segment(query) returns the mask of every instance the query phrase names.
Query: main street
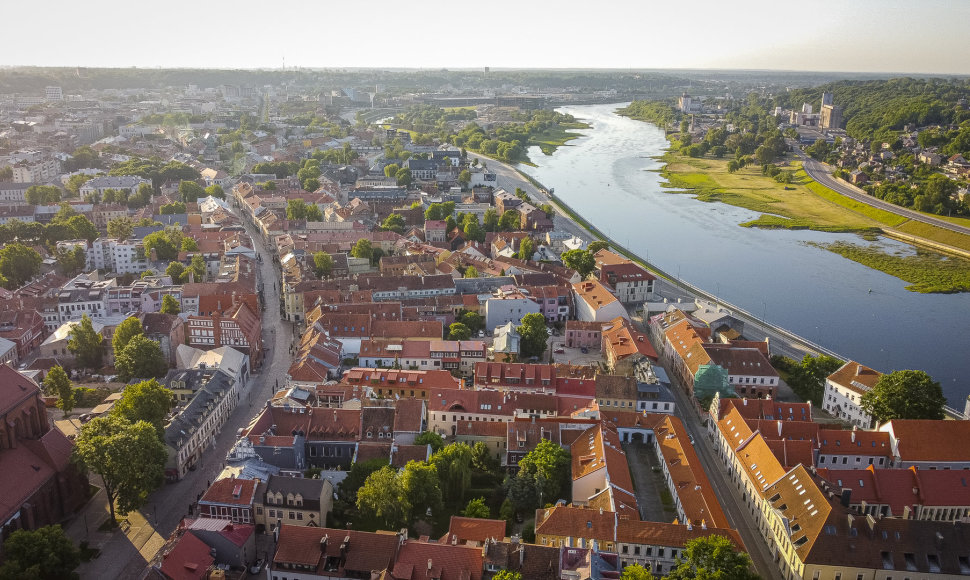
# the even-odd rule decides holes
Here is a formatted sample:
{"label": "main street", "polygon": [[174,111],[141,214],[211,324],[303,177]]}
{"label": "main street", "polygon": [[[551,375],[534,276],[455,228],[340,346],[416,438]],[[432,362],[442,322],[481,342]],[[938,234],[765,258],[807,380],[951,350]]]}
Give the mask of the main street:
{"label": "main street", "polygon": [[863,190],[834,178],[828,166],[804,154],[802,150],[796,146],[794,150],[802,160],[805,171],[813,180],[838,193],[865,204],[910,219],[963,234],[970,235],[970,228],[965,227],[893,204],[889,203],[867,194]]}
{"label": "main street", "polygon": [[119,530],[107,534],[96,532],[97,525],[107,517],[107,504],[101,491],[68,526],[69,533],[78,541],[90,538],[92,547],[101,547],[101,556],[78,569],[83,578],[140,578],[146,571],[146,567],[181,520],[225,466],[225,457],[235,442],[238,429],[246,426],[272,395],[278,379],[281,384],[290,364],[289,348],[292,343],[292,325],[282,322],[279,305],[279,275],[272,257],[261,236],[243,217],[239,216],[253,239],[255,249],[260,258],[258,265],[265,307],[262,317],[264,345],[268,347],[262,367],[251,376],[249,383],[241,391],[238,403],[212,444],[205,451],[196,469],[177,482],[163,485],[150,496],[145,506],[137,513],[130,514],[131,528],[124,532]]}

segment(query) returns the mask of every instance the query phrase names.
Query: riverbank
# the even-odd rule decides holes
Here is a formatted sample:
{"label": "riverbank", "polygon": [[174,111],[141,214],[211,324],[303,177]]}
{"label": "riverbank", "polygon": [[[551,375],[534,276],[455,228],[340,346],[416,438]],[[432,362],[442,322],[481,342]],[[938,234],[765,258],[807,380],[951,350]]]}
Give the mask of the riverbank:
{"label": "riverbank", "polygon": [[947,293],[970,292],[970,262],[967,258],[970,247],[970,236],[915,221],[846,197],[812,180],[802,169],[799,160],[785,160],[780,165],[781,169],[792,173],[792,184],[782,184],[762,174],[760,167],[745,167],[730,173],[727,160],[689,157],[678,152],[669,151],[659,158],[666,165],[659,171],[666,180],[665,186],[693,195],[700,201],[720,202],[762,213],[757,219],[739,223],[743,227],[754,227],[766,229],[805,229],[837,233],[858,233],[865,241],[874,242],[880,234],[919,247],[918,257],[899,257],[877,245],[862,246],[842,243],[813,245],[910,283],[906,290],[923,293]]}

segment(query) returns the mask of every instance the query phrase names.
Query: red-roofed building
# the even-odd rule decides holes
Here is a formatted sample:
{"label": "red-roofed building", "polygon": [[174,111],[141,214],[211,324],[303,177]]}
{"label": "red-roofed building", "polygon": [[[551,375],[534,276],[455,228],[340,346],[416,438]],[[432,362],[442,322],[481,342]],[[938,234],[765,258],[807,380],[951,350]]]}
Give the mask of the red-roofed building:
{"label": "red-roofed building", "polygon": [[442,544],[463,545],[478,547],[483,546],[488,540],[501,541],[505,537],[506,521],[502,520],[463,517],[459,516],[451,516],[448,532],[438,542]]}
{"label": "red-roofed building", "polygon": [[370,579],[372,573],[391,569],[401,540],[397,534],[382,534],[349,530],[281,525],[275,551],[267,568],[268,576],[306,580],[331,580],[337,578],[353,578]]}
{"label": "red-roofed building", "polygon": [[646,359],[653,363],[658,362],[658,356],[647,335],[636,329],[628,319],[618,317],[602,325],[602,352],[608,364],[615,374],[632,375],[637,364]]}
{"label": "red-roofed building", "polygon": [[484,569],[484,557],[482,548],[472,546],[431,543],[424,541],[407,540],[399,547],[390,576],[394,580],[482,580]]}
{"label": "red-roofed building", "polygon": [[257,480],[226,478],[214,482],[199,501],[199,516],[224,520],[228,520],[234,523],[253,523],[253,507],[255,500]]}
{"label": "red-roofed building", "polygon": [[491,362],[480,362],[475,365],[474,383],[477,388],[523,391],[541,393],[555,393],[557,385],[557,375],[555,366],[544,364],[501,363]]}
{"label": "red-roofed building", "polygon": [[260,365],[263,358],[261,328],[261,319],[258,312],[242,301],[236,301],[227,310],[220,312],[216,311],[209,315],[189,315],[185,323],[185,329],[188,345],[205,350],[228,346],[248,355],[253,370]]}
{"label": "red-roofed building", "polygon": [[169,553],[164,555],[160,569],[163,576],[170,580],[200,580],[208,578],[209,571],[215,561],[210,552],[210,547],[193,534],[185,533],[178,541]]}
{"label": "red-roofed building", "polygon": [[418,370],[376,369],[357,367],[344,372],[343,383],[354,385],[366,385],[372,388],[375,394],[382,397],[418,398],[427,399],[431,389],[458,389],[460,385],[457,379],[447,371],[441,370]]}
{"label": "red-roofed building", "polygon": [[594,256],[596,263],[595,267],[599,281],[611,289],[620,301],[625,304],[632,304],[645,302],[652,297],[655,277],[639,265],[606,249],[597,252]]}
{"label": "red-roofed building", "polygon": [[428,401],[429,429],[447,437],[456,436],[458,423],[466,421],[511,421],[516,417],[555,417],[558,411],[557,398],[553,395],[485,390],[468,390],[432,389]]}
{"label": "red-roofed building", "polygon": [[955,421],[947,420],[892,420],[880,426],[879,430],[886,432],[890,435],[894,467],[908,467],[915,466],[920,469],[954,469],[965,470],[970,469],[970,421],[964,420]]}
{"label": "red-roofed building", "polygon": [[946,521],[965,521],[970,515],[970,475],[964,470],[919,470],[914,467],[906,469],[876,469],[871,466],[864,470],[820,469],[819,475],[840,489],[843,498],[848,497],[849,507],[857,513],[877,518],[888,517],[911,519]]}

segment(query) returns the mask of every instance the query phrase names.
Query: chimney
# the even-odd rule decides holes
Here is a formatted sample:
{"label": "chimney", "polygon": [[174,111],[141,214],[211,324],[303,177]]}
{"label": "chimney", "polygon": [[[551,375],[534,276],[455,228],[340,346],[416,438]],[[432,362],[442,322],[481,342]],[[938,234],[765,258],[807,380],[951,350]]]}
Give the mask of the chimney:
{"label": "chimney", "polygon": [[520,545],[519,548],[519,564],[521,568],[522,564],[523,566],[525,553],[524,546]]}
{"label": "chimney", "polygon": [[427,567],[428,571],[431,571],[432,569],[432,559],[429,558]]}
{"label": "chimney", "polygon": [[782,421],[778,419],[777,423],[777,427],[778,435],[780,438],[782,436],[783,426]]}
{"label": "chimney", "polygon": [[856,441],[856,426],[853,426],[853,428],[851,432],[851,442],[854,444]]}

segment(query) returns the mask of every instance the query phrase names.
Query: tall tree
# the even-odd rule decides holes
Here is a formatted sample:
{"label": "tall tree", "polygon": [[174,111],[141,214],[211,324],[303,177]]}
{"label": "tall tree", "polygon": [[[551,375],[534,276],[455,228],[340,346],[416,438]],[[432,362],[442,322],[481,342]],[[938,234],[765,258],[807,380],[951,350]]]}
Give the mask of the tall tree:
{"label": "tall tree", "polygon": [[71,381],[64,369],[60,365],[56,365],[49,370],[43,381],[43,388],[45,393],[49,395],[56,395],[58,398],[57,406],[63,410],[65,416],[73,410],[74,406],[74,394]]}
{"label": "tall tree", "polygon": [[181,244],[181,236],[179,236],[178,245],[174,243],[169,235],[162,231],[158,231],[147,235],[143,240],[144,248],[146,255],[150,255],[154,248],[157,260],[173,260],[177,257]]}
{"label": "tall tree", "polygon": [[75,356],[79,366],[93,370],[102,367],[104,352],[104,339],[102,334],[94,330],[93,323],[87,314],[83,314],[80,322],[71,328],[67,345],[68,350]]}
{"label": "tall tree", "polygon": [[417,436],[414,441],[414,445],[431,445],[432,453],[436,453],[444,447],[444,441],[441,435],[433,431],[424,431]]}
{"label": "tall tree", "polygon": [[442,484],[442,489],[446,497],[453,500],[462,501],[465,493],[470,484],[472,457],[471,449],[465,442],[449,444],[432,456],[430,463],[436,467]]}
{"label": "tall tree", "polygon": [[132,235],[133,229],[133,223],[130,217],[122,216],[108,221],[106,229],[109,237],[118,239],[119,240],[126,240]]}
{"label": "tall tree", "polygon": [[898,370],[881,376],[873,387],[861,396],[860,407],[878,423],[896,419],[924,419],[941,420],[945,418],[944,409],[946,402],[940,383],[934,381],[926,372],[919,370]]}
{"label": "tall tree", "polygon": [[176,315],[180,313],[180,306],[178,301],[171,295],[167,294],[163,297],[160,312],[164,314],[169,314]]}
{"label": "tall tree", "polygon": [[459,341],[466,341],[470,339],[471,335],[470,329],[462,323],[456,322],[449,325],[449,333],[448,340]]}
{"label": "tall tree", "polygon": [[61,200],[61,189],[55,186],[41,185],[34,185],[27,188],[25,195],[26,202],[30,205],[46,205],[55,204]]}
{"label": "tall tree", "polygon": [[672,580],[756,580],[760,577],[751,570],[751,559],[746,553],[737,551],[729,539],[719,535],[711,535],[688,541],[677,564],[665,577]]}
{"label": "tall tree", "polygon": [[185,276],[186,268],[181,262],[174,261],[169,263],[164,273],[171,278],[174,284],[178,284],[184,282],[186,275]]}
{"label": "tall tree", "polygon": [[575,270],[584,279],[588,277],[593,271],[596,265],[596,262],[593,254],[586,250],[580,250],[576,249],[567,251],[562,253],[561,258],[564,265]]}
{"label": "tall tree", "polygon": [[20,243],[9,243],[0,249],[0,273],[7,281],[6,288],[11,289],[17,288],[33,278],[39,271],[42,261],[40,254],[33,249]]}
{"label": "tall tree", "polygon": [[392,213],[381,223],[381,229],[387,231],[393,231],[397,233],[403,233],[406,226],[406,222],[403,216],[397,213]]}
{"label": "tall tree", "polygon": [[442,495],[439,478],[436,467],[427,463],[412,460],[407,463],[400,476],[401,491],[407,502],[408,513],[406,520],[410,521],[425,516],[429,509],[432,513],[437,513],[442,507]]}
{"label": "tall tree", "polygon": [[544,438],[540,443],[519,462],[519,472],[517,476],[531,483],[535,488],[539,496],[539,505],[549,502],[554,502],[563,497],[568,497],[570,492],[570,473],[571,459],[569,453],[561,447]]}
{"label": "tall tree", "polygon": [[527,357],[535,356],[540,357],[544,354],[547,348],[549,335],[545,317],[540,313],[529,313],[522,317],[521,324],[516,330],[521,336],[520,348],[522,356]]}
{"label": "tall tree", "polygon": [[168,363],[158,342],[141,335],[133,337],[116,357],[115,364],[119,379],[126,381],[136,378],[157,378],[163,376],[168,369]]}
{"label": "tall tree", "polygon": [[0,580],[74,580],[80,577],[74,570],[81,564],[80,552],[59,525],[51,525],[32,530],[21,529],[13,532],[3,543],[4,562],[0,569]]}
{"label": "tall tree", "polygon": [[357,492],[357,507],[361,512],[381,519],[387,528],[395,529],[403,523],[406,513],[404,498],[400,480],[396,471],[391,466],[386,466],[368,476],[364,484]]}
{"label": "tall tree", "polygon": [[522,260],[532,260],[535,252],[535,244],[531,238],[527,237],[521,240],[519,249],[518,258]]}
{"label": "tall tree", "polygon": [[369,260],[373,257],[373,249],[370,240],[361,237],[354,245],[351,250],[351,256],[358,258],[365,258]]}
{"label": "tall tree", "polygon": [[471,518],[487,519],[491,517],[491,513],[482,496],[469,501],[462,514],[464,517]]}
{"label": "tall tree", "polygon": [[60,247],[56,249],[55,256],[58,268],[63,274],[72,276],[85,268],[86,264],[86,253],[83,245],[77,245],[72,247]]}
{"label": "tall tree", "polygon": [[620,580],[654,580],[654,577],[651,571],[637,563],[624,567],[623,571],[620,577]]}
{"label": "tall tree", "polygon": [[100,233],[95,225],[83,215],[75,215],[67,220],[67,224],[70,228],[74,237],[78,239],[83,239],[92,242],[100,236]]}
{"label": "tall tree", "polygon": [[179,193],[183,202],[196,202],[201,197],[205,197],[206,195],[205,189],[200,185],[194,181],[182,181],[179,186]]}
{"label": "tall tree", "polygon": [[207,196],[216,197],[216,198],[225,199],[225,193],[222,187],[218,184],[214,184],[205,188],[205,192]]}
{"label": "tall tree", "polygon": [[329,277],[332,272],[334,264],[334,261],[331,255],[322,251],[320,251],[313,254],[314,270],[317,277],[322,279]]}
{"label": "tall tree", "polygon": [[490,208],[483,214],[483,229],[487,232],[493,232],[499,230],[499,216],[494,208]]}
{"label": "tall tree", "polygon": [[167,454],[155,428],[145,420],[132,423],[113,412],[109,415],[96,418],[83,426],[75,441],[74,450],[75,460],[85,468],[99,476],[108,499],[111,521],[115,522],[115,511],[125,514],[143,505],[149,493],[163,482],[163,470]]}
{"label": "tall tree", "polygon": [[[160,437],[163,431],[165,419],[173,403],[173,397],[170,391],[153,378],[135,384],[129,385],[124,389],[122,396],[111,409],[111,414],[122,418],[131,423],[143,421],[153,426]],[[137,340],[149,340],[137,335],[126,348],[130,348]]]}
{"label": "tall tree", "polygon": [[480,277],[479,271],[473,266],[468,266],[464,273],[464,278],[476,278]]}
{"label": "tall tree", "polygon": [[195,239],[190,237],[183,237],[181,245],[181,251],[186,252],[198,252],[199,248],[197,243]]}
{"label": "tall tree", "polygon": [[513,209],[508,209],[500,217],[498,222],[499,228],[503,231],[516,231],[520,229],[521,219],[519,212]]}
{"label": "tall tree", "polygon": [[136,317],[130,316],[119,324],[114,333],[112,339],[112,346],[114,354],[116,358],[134,336],[145,335],[140,320]]}

